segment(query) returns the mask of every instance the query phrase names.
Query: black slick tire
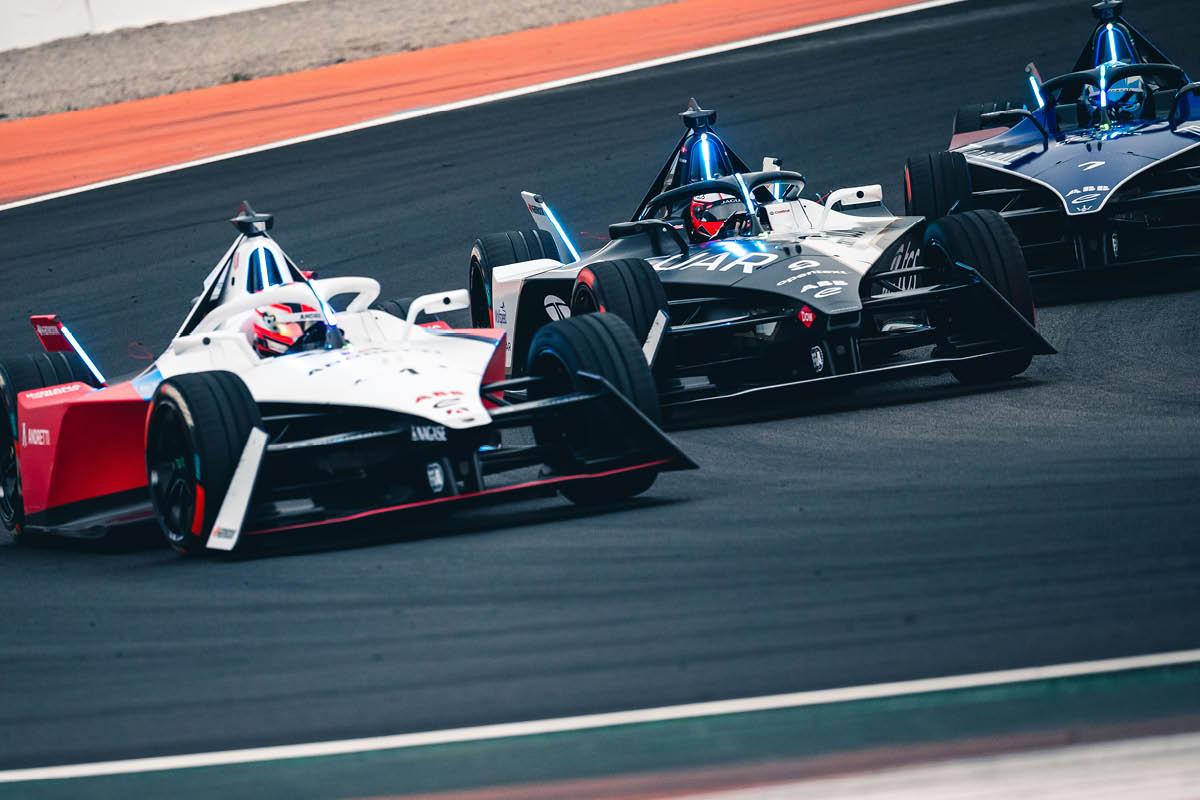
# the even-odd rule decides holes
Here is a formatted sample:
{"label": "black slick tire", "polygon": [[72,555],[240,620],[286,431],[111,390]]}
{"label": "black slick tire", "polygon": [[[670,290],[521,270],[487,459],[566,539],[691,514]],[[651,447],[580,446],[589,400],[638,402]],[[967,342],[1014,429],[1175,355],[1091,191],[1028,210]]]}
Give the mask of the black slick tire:
{"label": "black slick tire", "polygon": [[180,553],[189,554],[203,551],[251,430],[261,424],[260,410],[243,381],[232,372],[214,371],[175,376],[160,384],[153,397],[147,431],[146,457],[151,496],[160,526],[169,544]]}
{"label": "black slick tire", "polygon": [[[942,251],[949,262],[961,262],[972,267],[1018,312],[1032,325],[1036,320],[1036,311],[1031,287],[1021,247],[1011,228],[1000,214],[988,209],[949,216],[930,223],[925,232],[924,245]],[[952,373],[963,384],[973,384],[993,382],[1017,375],[1027,369],[1033,358],[1029,351],[1000,355],[956,368]]]}
{"label": "black slick tire", "polygon": [[370,305],[370,309],[382,311],[390,315],[403,320],[407,318],[408,312],[413,298],[406,297],[397,299],[379,300]]}
{"label": "black slick tire", "polygon": [[[544,379],[543,388],[531,392],[531,397],[548,396],[591,387],[577,373],[586,372],[601,376],[646,416],[657,424],[661,416],[655,383],[637,341],[626,323],[612,314],[596,313],[553,322],[538,329],[531,343],[528,360],[530,376]],[[535,436],[540,444],[554,444],[563,454],[563,463],[552,465],[569,472],[574,464],[588,458],[616,458],[638,444],[631,440],[621,415],[602,410],[585,416],[572,415],[547,426],[535,426]],[[560,492],[574,503],[588,505],[616,502],[639,494],[650,488],[657,476],[656,471],[644,469],[565,484]]]}
{"label": "black slick tire", "polygon": [[970,133],[999,126],[991,123],[986,123],[981,119],[984,114],[1007,110],[1024,108],[1024,102],[1019,100],[1008,100],[964,105],[957,110],[954,121],[953,131],[955,135],[963,133]]}
{"label": "black slick tire", "polygon": [[921,216],[930,219],[937,219],[951,213],[970,210],[972,186],[968,165],[964,156],[956,152],[942,151],[911,157],[906,162],[903,178],[906,214],[910,216]]}
{"label": "black slick tire", "polygon": [[582,268],[576,279],[570,302],[572,316],[601,312],[614,314],[626,323],[639,343],[644,343],[659,311],[668,312],[668,302],[661,280],[647,261],[637,258],[596,262]]}
{"label": "black slick tire", "polygon": [[468,281],[468,288],[471,299],[471,318],[473,327],[494,327],[492,292],[494,268],[522,262],[546,258],[562,260],[553,238],[548,232],[536,228],[485,235],[476,239],[472,245]]}

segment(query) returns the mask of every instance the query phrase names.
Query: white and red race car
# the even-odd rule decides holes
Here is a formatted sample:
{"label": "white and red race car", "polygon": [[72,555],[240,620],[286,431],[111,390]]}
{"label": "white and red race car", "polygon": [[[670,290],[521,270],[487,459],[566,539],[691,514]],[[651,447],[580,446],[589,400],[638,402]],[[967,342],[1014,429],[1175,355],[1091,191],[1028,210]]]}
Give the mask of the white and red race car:
{"label": "white and red race car", "polygon": [[[640,347],[625,324],[610,315],[592,315],[550,326],[531,345],[524,377],[505,380],[505,333],[499,329],[452,329],[439,322],[417,324],[422,315],[468,308],[465,289],[378,304],[379,283],[367,277],[316,278],[298,268],[268,233],[274,220],[243,205],[233,221],[240,234],[210,274],[173,341],[148,369],[126,381],[110,384],[55,315],[31,318],[46,352],[0,360],[0,405],[9,424],[0,425],[0,520],[20,541],[55,534],[96,538],[121,525],[157,518],[170,544],[180,551],[232,550],[243,537],[313,527],[409,509],[558,492],[579,503],[612,502],[646,491],[663,470],[696,468],[659,429],[656,387]],[[500,431],[520,427],[533,429],[525,445],[502,444]]]}

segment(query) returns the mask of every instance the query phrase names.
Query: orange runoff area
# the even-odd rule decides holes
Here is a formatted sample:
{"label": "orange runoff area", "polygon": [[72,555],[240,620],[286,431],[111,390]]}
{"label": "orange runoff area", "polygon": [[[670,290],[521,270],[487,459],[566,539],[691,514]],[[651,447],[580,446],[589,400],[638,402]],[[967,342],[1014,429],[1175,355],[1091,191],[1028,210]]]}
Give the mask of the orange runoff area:
{"label": "orange runoff area", "polygon": [[673,3],[542,28],[282,75],[96,108],[0,123],[0,203],[77,187],[362,122],[409,110],[470,99],[819,23],[905,6],[913,0],[756,0],[752,3],[726,0],[681,0]]}

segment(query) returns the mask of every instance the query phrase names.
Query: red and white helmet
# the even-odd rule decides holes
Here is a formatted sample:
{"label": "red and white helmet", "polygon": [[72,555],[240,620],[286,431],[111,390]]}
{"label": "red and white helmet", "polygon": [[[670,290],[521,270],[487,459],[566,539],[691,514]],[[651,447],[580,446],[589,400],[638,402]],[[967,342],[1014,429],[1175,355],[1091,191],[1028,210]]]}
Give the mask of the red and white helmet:
{"label": "red and white helmet", "polygon": [[324,317],[317,308],[298,303],[281,303],[260,307],[254,310],[251,319],[251,332],[254,349],[263,357],[282,355],[300,349],[315,339],[318,333],[323,333],[326,326]]}
{"label": "red and white helmet", "polygon": [[685,227],[694,242],[701,243],[715,239],[721,234],[728,219],[737,212],[744,210],[743,202],[733,195],[713,193],[698,195],[692,198],[685,219]]}

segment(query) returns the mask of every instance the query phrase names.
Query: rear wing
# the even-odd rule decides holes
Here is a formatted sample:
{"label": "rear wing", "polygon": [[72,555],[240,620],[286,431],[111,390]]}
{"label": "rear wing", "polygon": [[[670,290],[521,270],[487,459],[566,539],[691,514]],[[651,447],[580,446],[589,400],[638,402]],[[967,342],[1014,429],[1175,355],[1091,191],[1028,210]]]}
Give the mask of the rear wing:
{"label": "rear wing", "polygon": [[78,355],[96,379],[100,385],[107,385],[107,381],[96,365],[67,327],[62,322],[57,315],[34,315],[29,318],[38,338],[46,352],[72,352]]}

